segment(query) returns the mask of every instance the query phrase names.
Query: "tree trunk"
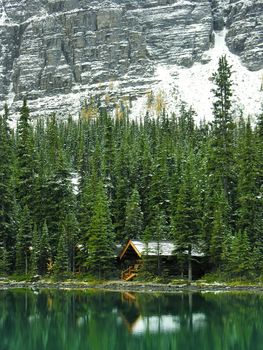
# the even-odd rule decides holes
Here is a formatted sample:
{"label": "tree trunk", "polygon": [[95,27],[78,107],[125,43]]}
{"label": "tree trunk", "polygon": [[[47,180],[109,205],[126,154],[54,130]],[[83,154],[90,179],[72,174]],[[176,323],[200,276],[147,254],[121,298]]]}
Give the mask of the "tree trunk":
{"label": "tree trunk", "polygon": [[191,282],[192,280],[192,266],[191,251],[191,244],[189,244],[188,247],[188,281]]}
{"label": "tree trunk", "polygon": [[157,275],[160,276],[161,274],[161,263],[160,248],[160,244],[158,241],[157,246]]}

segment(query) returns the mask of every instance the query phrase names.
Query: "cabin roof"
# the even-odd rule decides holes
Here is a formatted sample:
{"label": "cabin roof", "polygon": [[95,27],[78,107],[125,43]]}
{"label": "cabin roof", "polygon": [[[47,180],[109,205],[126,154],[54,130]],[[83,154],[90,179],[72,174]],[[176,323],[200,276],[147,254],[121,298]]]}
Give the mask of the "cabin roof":
{"label": "cabin roof", "polygon": [[[174,251],[176,250],[176,247],[174,243],[170,241],[166,241],[156,242],[152,241],[147,244],[139,240],[129,240],[126,244],[121,251],[119,255],[119,257],[121,260],[124,256],[129,247],[132,247],[140,259],[143,255],[156,256],[158,255],[158,249],[159,251],[159,255],[164,256],[170,256],[175,255]],[[200,250],[195,247],[192,250],[192,256],[201,257],[205,256],[204,255]]]}

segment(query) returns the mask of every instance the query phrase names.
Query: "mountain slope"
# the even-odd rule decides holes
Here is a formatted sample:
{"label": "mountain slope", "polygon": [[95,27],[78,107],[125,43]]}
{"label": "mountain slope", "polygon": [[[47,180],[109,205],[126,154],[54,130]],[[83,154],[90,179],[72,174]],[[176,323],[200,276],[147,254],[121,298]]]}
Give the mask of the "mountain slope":
{"label": "mountain slope", "polygon": [[[252,71],[260,71],[263,67],[263,6],[261,0],[242,0],[238,1],[220,0],[135,0],[90,1],[78,0],[28,0],[0,0],[0,100],[2,104],[7,101],[14,112],[20,107],[23,96],[27,96],[33,112],[43,114],[52,112],[76,114],[84,100],[91,95],[108,95],[113,103],[120,98],[132,98],[141,96],[154,87],[159,80],[160,67],[170,70],[171,66],[185,67],[180,74],[192,86],[190,79],[196,63],[206,63],[210,50],[214,44],[214,30],[221,30],[227,25],[226,42],[230,50],[240,57],[242,64]],[[183,85],[181,97],[185,95]]]}

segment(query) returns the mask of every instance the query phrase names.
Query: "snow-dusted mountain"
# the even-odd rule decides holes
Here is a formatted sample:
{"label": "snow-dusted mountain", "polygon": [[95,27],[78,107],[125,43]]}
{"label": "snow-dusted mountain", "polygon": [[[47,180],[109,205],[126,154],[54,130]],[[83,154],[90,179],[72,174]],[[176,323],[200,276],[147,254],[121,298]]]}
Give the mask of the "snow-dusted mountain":
{"label": "snow-dusted mountain", "polygon": [[7,101],[14,111],[20,106],[23,96],[27,96],[32,110],[39,113],[48,113],[52,111],[76,114],[83,100],[91,95],[106,96],[109,101],[128,98],[138,98],[133,108],[133,114],[138,114],[144,105],[150,90],[164,95],[166,107],[172,109],[180,99],[192,104],[201,118],[211,115],[209,102],[211,85],[210,76],[215,71],[219,55],[224,53],[228,56],[234,72],[235,89],[247,113],[258,111],[262,102],[263,50],[263,0],[113,0],[109,1],[81,0],[0,0],[0,103]]}

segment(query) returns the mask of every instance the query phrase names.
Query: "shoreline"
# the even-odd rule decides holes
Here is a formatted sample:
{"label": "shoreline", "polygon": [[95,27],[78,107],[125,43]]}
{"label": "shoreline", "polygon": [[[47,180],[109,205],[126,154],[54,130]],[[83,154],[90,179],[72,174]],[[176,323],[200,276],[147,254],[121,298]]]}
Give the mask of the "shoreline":
{"label": "shoreline", "polygon": [[33,282],[24,282],[8,281],[4,282],[0,281],[0,290],[19,289],[30,289],[34,290],[41,289],[74,290],[85,290],[94,289],[103,291],[128,292],[139,292],[150,293],[155,292],[166,293],[189,292],[255,292],[263,292],[263,285],[230,285],[223,283],[197,283],[193,282],[192,284],[165,284],[144,282],[133,282],[113,281],[94,284],[85,282],[47,282],[43,281]]}

